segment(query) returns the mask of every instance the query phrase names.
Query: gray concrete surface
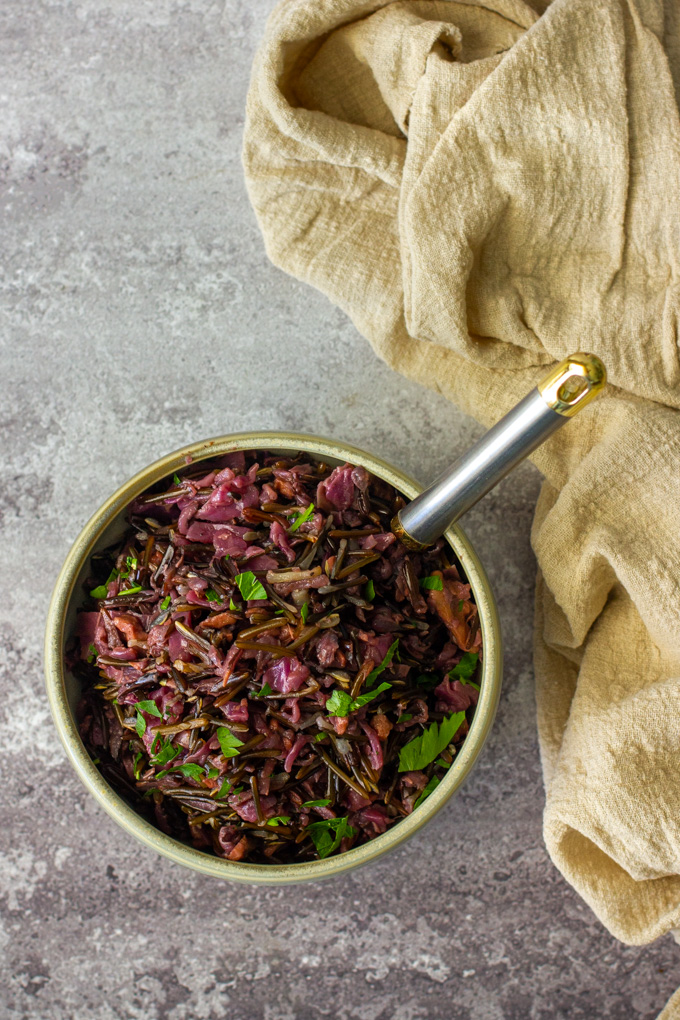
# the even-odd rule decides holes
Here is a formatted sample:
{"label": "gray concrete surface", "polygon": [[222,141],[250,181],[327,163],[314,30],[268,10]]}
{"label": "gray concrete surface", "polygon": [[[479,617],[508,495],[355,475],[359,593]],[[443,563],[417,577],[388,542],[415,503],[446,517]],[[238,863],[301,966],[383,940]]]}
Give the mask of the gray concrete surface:
{"label": "gray concrete surface", "polygon": [[2,431],[1,486],[2,661],[0,827],[0,1017],[4,1020],[312,1020],[505,1020],[573,1018],[653,1018],[680,981],[680,954],[669,938],[644,949],[616,944],[552,867],[541,841],[542,792],[534,723],[530,646],[534,566],[528,534],[539,479],[526,466],[470,515],[468,525],[496,586],[507,639],[506,682],[497,724],[483,761],[463,792],[425,832],[370,870],[323,885],[273,890],[231,887],[185,872],[131,842],[80,788],[54,735],[43,692],[40,645],[49,592],[66,550],[88,516],[119,483],[148,461],[192,439],[244,428],[283,427],[346,437],[426,479],[479,433],[478,426],[444,401],[389,372],[339,311],[269,265],[243,189],[239,153],[249,66],[271,0],[0,0]]}

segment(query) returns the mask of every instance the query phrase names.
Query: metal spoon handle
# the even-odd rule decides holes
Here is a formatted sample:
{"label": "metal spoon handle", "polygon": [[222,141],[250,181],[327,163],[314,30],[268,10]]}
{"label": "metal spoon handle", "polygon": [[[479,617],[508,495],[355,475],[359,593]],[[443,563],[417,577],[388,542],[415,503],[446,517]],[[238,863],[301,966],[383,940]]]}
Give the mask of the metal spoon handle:
{"label": "metal spoon handle", "polygon": [[392,522],[392,530],[410,548],[420,548],[430,545],[520,462],[595,397],[606,384],[606,371],[601,361],[592,354],[576,353],[553,368],[548,375],[449,469],[418,497],[400,511]]}

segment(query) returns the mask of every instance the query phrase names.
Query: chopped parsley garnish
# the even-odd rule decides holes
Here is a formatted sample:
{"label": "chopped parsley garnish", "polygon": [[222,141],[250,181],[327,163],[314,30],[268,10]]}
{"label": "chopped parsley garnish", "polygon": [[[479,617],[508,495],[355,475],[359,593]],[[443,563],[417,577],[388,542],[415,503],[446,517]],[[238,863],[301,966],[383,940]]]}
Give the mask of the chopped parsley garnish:
{"label": "chopped parsley garnish", "polygon": [[391,645],[381,663],[373,669],[366,679],[365,685],[368,689],[373,685],[379,676],[391,663],[397,651],[399,639],[396,639]]}
{"label": "chopped parsley garnish", "polygon": [[303,624],[306,624],[309,612],[309,604],[310,603],[306,602],[301,605],[300,613]]}
{"label": "chopped parsley garnish", "polygon": [[94,662],[96,659],[98,654],[94,644],[91,643],[88,648],[87,662],[90,663]]}
{"label": "chopped parsley garnish", "polygon": [[325,858],[338,849],[343,838],[356,835],[356,830],[349,826],[348,817],[344,816],[339,818],[327,819],[311,823],[304,831],[311,836],[318,854],[321,859]]}
{"label": "chopped parsley garnish", "polygon": [[[153,756],[149,762],[155,766],[167,764],[176,758],[180,753],[181,748],[175,748],[172,744],[170,740],[164,739],[159,735],[157,735],[151,748]],[[160,741],[160,747],[156,752],[155,748],[158,741]]]}
{"label": "chopped parsley garnish", "polygon": [[96,587],[89,592],[90,596],[96,599],[102,599],[107,597],[108,593],[108,585],[118,577],[118,572],[114,567],[111,571],[107,579],[103,584]]}
{"label": "chopped parsley garnish", "polygon": [[465,712],[458,712],[445,717],[439,725],[435,721],[420,735],[409,742],[401,749],[399,757],[399,772],[419,771],[435,760],[438,756],[451,742],[465,719]]}
{"label": "chopped parsley garnish", "polygon": [[328,735],[324,732],[319,732],[314,738],[314,743],[317,743],[324,739],[324,737]]}
{"label": "chopped parsley garnish", "polygon": [[146,731],[147,724],[142,712],[161,718],[162,715],[154,701],[148,700],[137,702],[134,706],[137,712],[135,727],[137,734],[141,738]]}
{"label": "chopped parsley garnish", "polygon": [[126,558],[126,572],[120,574],[121,577],[128,577],[130,573],[137,569],[138,562],[136,557],[128,556]]}
{"label": "chopped parsley garnish", "polygon": [[244,790],[243,786],[239,786],[232,790],[233,781],[225,777],[218,791],[214,794],[214,798],[218,800],[223,799],[232,792],[235,794]]}
{"label": "chopped parsley garnish", "polygon": [[119,596],[135,594],[141,591],[142,589],[141,585],[136,585],[124,590],[123,590],[118,593]]}
{"label": "chopped parsley garnish", "polygon": [[414,808],[416,808],[434,791],[441,781],[436,776],[433,776],[419,795],[414,803]]}
{"label": "chopped parsley garnish", "polygon": [[452,763],[447,761],[443,758],[439,757],[435,762],[435,766],[441,767],[445,769],[449,769]]}
{"label": "chopped parsley garnish", "polygon": [[372,700],[384,691],[391,689],[392,685],[388,683],[382,683],[374,690],[361,695],[354,699],[346,692],[341,690],[335,690],[326,703],[326,709],[329,715],[337,717],[342,717],[346,716],[351,712],[359,709]]}
{"label": "chopped parsley garnish", "polygon": [[293,533],[298,530],[300,526],[311,518],[315,508],[314,503],[310,503],[306,509],[301,513],[295,516],[292,520],[292,522],[289,528],[289,533]]}
{"label": "chopped parsley garnish", "polygon": [[375,589],[373,580],[369,579],[366,585],[365,590],[365,597],[366,601],[372,602],[375,597]]}
{"label": "chopped parsley garnish", "polygon": [[222,603],[222,599],[220,595],[212,588],[205,589],[205,597],[208,601],[218,603],[220,606]]}
{"label": "chopped parsley garnish", "polygon": [[[460,662],[449,671],[449,676],[458,679],[463,683],[471,683],[471,678],[477,666],[479,657],[478,653],[465,652],[462,656]],[[472,684],[478,690],[478,685]]]}
{"label": "chopped parsley garnish", "polygon": [[401,723],[409,721],[413,718],[413,714],[411,713],[406,713],[401,715],[398,719],[398,723]]}
{"label": "chopped parsley garnish", "polygon": [[239,607],[234,603],[233,598],[230,598],[229,605],[229,609],[232,611],[239,611]]}
{"label": "chopped parsley garnish", "polygon": [[160,607],[162,610],[166,610],[170,607],[171,603],[171,596],[167,595],[163,600]]}
{"label": "chopped parsley garnish", "polygon": [[267,594],[263,586],[252,571],[247,571],[236,575],[235,581],[244,600],[262,600],[267,599]]}
{"label": "chopped parsley garnish", "polygon": [[133,771],[135,779],[139,781],[141,773],[141,767],[140,763],[144,757],[143,752],[139,752],[134,756],[133,763]]}
{"label": "chopped parsley garnish", "polygon": [[195,781],[201,781],[205,777],[205,773],[202,767],[195,763],[186,763],[181,765],[172,767],[170,771],[182,773],[182,775]]}
{"label": "chopped parsley garnish", "polygon": [[352,709],[352,698],[347,692],[338,689],[334,691],[330,697],[326,702],[326,709],[329,715],[337,717],[342,717],[347,716]]}
{"label": "chopped parsley garnish", "polygon": [[331,802],[329,798],[323,798],[316,800],[310,800],[303,803],[302,808],[325,807],[329,806]]}
{"label": "chopped parsley garnish", "polygon": [[250,692],[250,696],[254,698],[263,698],[273,694],[274,693],[272,689],[266,681],[263,686],[259,692]]}
{"label": "chopped parsley garnish", "polygon": [[174,484],[178,485],[182,484],[180,479],[177,473],[173,473],[173,480]]}
{"label": "chopped parsley garnish", "polygon": [[226,727],[218,727],[216,732],[224,758],[234,757],[238,755],[238,748],[243,746],[243,742],[238,738]]}
{"label": "chopped parsley garnish", "polygon": [[135,704],[135,708],[139,711],[143,711],[155,717],[162,718],[162,715],[156,704],[153,700],[142,700],[144,701],[139,701]]}
{"label": "chopped parsley garnish", "polygon": [[435,575],[430,575],[420,579],[419,584],[423,589],[441,591],[443,590],[443,580],[441,576]]}
{"label": "chopped parsley garnish", "polygon": [[268,825],[278,826],[280,824],[289,824],[291,820],[290,816],[275,816],[266,820]]}
{"label": "chopped parsley garnish", "polygon": [[220,774],[218,769],[214,767],[209,767],[206,772],[207,778],[213,779],[217,778]]}

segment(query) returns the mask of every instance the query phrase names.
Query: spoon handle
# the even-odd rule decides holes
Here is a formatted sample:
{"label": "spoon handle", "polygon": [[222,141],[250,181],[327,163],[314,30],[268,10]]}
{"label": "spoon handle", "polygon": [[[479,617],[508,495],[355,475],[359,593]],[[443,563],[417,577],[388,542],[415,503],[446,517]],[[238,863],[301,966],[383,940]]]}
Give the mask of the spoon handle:
{"label": "spoon handle", "polygon": [[594,398],[606,384],[606,368],[594,354],[576,353],[555,366],[544,379],[469,450],[420,495],[398,513],[392,521],[392,530],[408,547],[416,549],[431,545],[452,524],[474,505],[520,462]]}

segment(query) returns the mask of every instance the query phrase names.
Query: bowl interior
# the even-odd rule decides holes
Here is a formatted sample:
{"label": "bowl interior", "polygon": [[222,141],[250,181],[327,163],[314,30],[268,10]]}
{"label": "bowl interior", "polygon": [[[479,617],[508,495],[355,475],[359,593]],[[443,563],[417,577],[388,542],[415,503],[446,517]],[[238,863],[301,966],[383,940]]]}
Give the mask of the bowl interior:
{"label": "bowl interior", "polygon": [[467,738],[442,782],[417,810],[377,838],[343,854],[318,861],[281,865],[260,865],[227,861],[170,838],[141,816],[107,784],[91,760],[80,737],[76,722],[76,709],[80,696],[80,683],[64,665],[64,645],[75,630],[77,612],[83,601],[83,584],[90,571],[90,557],[119,540],[126,529],[125,512],[130,501],[152,485],[192,462],[214,458],[236,450],[265,449],[284,454],[301,449],[313,458],[334,465],[349,461],[384,479],[410,500],[422,490],[420,485],[385,462],[359,449],[315,436],[277,433],[244,433],[193,444],[153,463],[120,488],[91,518],[71,548],[56,584],[48,615],[45,650],[47,692],[59,736],[80,779],[107,812],[131,835],[176,862],[213,876],[242,882],[276,884],[328,877],[369,862],[410,837],[437,812],[467,777],[490,731],[500,692],[502,659],[500,627],[495,602],[482,565],[462,530],[454,525],[445,536],[471,586],[479,611],[484,651],[479,701]]}

